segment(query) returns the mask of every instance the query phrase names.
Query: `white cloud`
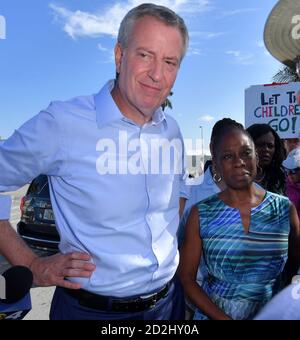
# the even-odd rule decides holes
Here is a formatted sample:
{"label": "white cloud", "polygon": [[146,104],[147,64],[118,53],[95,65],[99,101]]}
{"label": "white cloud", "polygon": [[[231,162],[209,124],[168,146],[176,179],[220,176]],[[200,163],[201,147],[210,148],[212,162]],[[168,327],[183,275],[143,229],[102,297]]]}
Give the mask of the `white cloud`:
{"label": "white cloud", "polygon": [[226,32],[211,32],[207,34],[207,39],[210,39],[217,38],[226,34]]}
{"label": "white cloud", "polygon": [[242,53],[241,51],[237,50],[229,50],[231,51],[226,51],[226,54],[234,57],[236,63],[244,65],[249,65],[253,63],[254,55],[255,54],[249,53]]}
{"label": "white cloud", "polygon": [[[93,13],[85,12],[80,10],[72,11],[66,8],[50,3],[49,6],[53,11],[57,19],[63,22],[64,27],[63,28],[66,33],[72,38],[88,36],[89,37],[95,37],[103,35],[108,35],[112,37],[116,37],[121,20],[130,9],[139,5],[145,2],[144,0],[131,0],[121,1],[119,0],[110,7],[97,13]],[[195,14],[203,11],[207,9],[210,2],[210,0],[152,0],[151,2],[168,7],[180,14],[190,13]]]}
{"label": "white cloud", "polygon": [[223,18],[231,16],[239,15],[248,13],[252,12],[256,12],[260,9],[256,8],[247,8],[243,9],[237,9],[229,11],[225,11],[220,14],[219,17]]}
{"label": "white cloud", "polygon": [[[105,34],[105,35],[116,36],[118,28],[119,23],[116,22],[113,17],[109,17],[109,10],[105,15],[101,16],[95,14],[84,12],[78,10],[73,12],[65,8],[50,4],[50,7],[54,12],[58,20],[61,20],[64,24],[64,30],[69,36],[73,38],[87,36],[94,37],[99,36]],[[114,12],[116,16],[119,9],[115,7]]]}
{"label": "white cloud", "polygon": [[98,43],[97,47],[99,51],[100,50],[102,52],[111,52],[111,49],[109,49],[103,46],[102,44]]}
{"label": "white cloud", "polygon": [[226,51],[226,54],[231,55],[232,55],[237,58],[240,57],[241,53],[240,51],[232,50],[228,51]]}
{"label": "white cloud", "polygon": [[205,55],[202,51],[201,49],[192,47],[189,47],[188,51],[187,52],[187,56],[203,56]]}
{"label": "white cloud", "polygon": [[215,118],[213,116],[209,115],[205,115],[200,117],[199,116],[198,121],[205,122],[211,122],[215,120]]}
{"label": "white cloud", "polygon": [[211,32],[197,31],[193,31],[189,33],[189,34],[191,38],[196,37],[202,39],[208,40],[212,39],[217,38],[226,34],[228,33],[224,32]]}

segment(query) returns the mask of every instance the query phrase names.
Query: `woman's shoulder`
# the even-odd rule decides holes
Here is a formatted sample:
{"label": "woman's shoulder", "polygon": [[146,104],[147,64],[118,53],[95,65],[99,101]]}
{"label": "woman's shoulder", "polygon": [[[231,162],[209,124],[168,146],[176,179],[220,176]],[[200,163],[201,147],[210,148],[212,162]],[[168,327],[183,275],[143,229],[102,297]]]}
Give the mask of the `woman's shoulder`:
{"label": "woman's shoulder", "polygon": [[272,205],[278,208],[279,210],[284,209],[289,210],[291,202],[290,201],[288,197],[278,194],[268,191],[266,193],[266,200],[272,203]]}
{"label": "woman's shoulder", "polygon": [[275,200],[283,202],[289,202],[289,198],[283,195],[276,193],[268,191],[266,191],[266,197],[268,197],[274,200]]}
{"label": "woman's shoulder", "polygon": [[197,204],[198,207],[202,206],[212,207],[219,202],[220,202],[219,193],[214,193],[216,194],[211,195],[208,197],[204,199],[199,201]]}

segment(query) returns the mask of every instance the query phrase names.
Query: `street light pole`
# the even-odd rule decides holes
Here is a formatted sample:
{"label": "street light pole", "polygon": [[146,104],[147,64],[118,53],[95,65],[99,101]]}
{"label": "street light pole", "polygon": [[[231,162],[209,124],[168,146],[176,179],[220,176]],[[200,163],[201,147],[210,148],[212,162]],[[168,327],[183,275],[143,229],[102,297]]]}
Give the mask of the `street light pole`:
{"label": "street light pole", "polygon": [[201,142],[202,150],[202,163],[203,167],[202,171],[204,168],[204,146],[203,131],[203,126],[200,125],[199,127],[201,130],[201,136],[202,144]]}

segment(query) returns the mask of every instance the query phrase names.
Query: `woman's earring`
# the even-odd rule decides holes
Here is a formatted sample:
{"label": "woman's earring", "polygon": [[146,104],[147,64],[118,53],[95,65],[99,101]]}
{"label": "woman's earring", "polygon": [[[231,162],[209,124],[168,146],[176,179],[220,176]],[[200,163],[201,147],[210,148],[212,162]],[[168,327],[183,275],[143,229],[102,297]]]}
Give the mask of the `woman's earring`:
{"label": "woman's earring", "polygon": [[214,182],[216,183],[220,183],[222,179],[222,178],[219,174],[219,177],[217,177],[218,175],[216,168],[216,166],[214,160],[212,160],[212,166],[211,170],[212,170],[213,177],[212,177]]}
{"label": "woman's earring", "polygon": [[220,183],[222,179],[221,176],[217,177],[219,175],[215,172],[214,171],[213,178],[214,182],[216,183]]}

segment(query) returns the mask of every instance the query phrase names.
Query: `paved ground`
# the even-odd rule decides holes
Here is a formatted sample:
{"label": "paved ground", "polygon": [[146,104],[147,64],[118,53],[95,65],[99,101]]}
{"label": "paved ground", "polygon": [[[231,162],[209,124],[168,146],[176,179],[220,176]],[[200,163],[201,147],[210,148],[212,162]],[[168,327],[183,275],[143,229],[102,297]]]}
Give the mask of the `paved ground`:
{"label": "paved ground", "polygon": [[26,316],[23,320],[49,320],[49,315],[50,305],[55,288],[56,287],[49,287],[45,288],[31,288],[32,310]]}
{"label": "paved ground", "polygon": [[[45,288],[35,288],[37,287],[31,289],[32,309],[29,313],[25,318],[25,320],[48,320],[49,316],[50,304],[55,287]],[[15,229],[18,222],[20,218],[20,202],[21,198],[25,193],[27,191],[28,185],[15,192],[11,193],[13,200],[13,204],[10,222]],[[0,273],[4,272],[10,266],[4,258],[0,255]],[[47,256],[48,254],[47,252],[40,250],[42,251],[37,251],[38,255],[43,256]]]}

